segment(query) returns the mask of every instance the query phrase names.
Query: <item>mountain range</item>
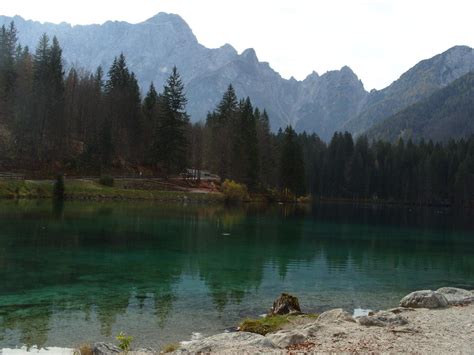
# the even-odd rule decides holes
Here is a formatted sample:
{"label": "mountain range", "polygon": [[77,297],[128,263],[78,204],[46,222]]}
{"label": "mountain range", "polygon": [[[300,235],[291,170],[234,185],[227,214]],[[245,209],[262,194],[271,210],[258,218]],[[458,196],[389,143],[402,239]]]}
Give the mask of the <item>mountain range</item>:
{"label": "mountain range", "polygon": [[190,28],[179,15],[160,13],[139,24],[109,21],[101,25],[78,25],[42,23],[24,19],[20,16],[10,17],[0,16],[0,25],[14,21],[19,33],[19,42],[34,49],[42,33],[57,37],[62,47],[66,67],[77,66],[93,71],[100,65],[107,71],[115,56],[123,52],[127,59],[128,66],[136,73],[142,92],[146,91],[152,81],[156,87],[161,87],[175,64],[182,76],[187,89],[188,110],[193,121],[203,120],[219,101],[228,85],[232,83],[239,97],[249,96],[256,106],[266,109],[270,117],[272,130],[291,124],[299,131],[316,132],[323,140],[329,140],[335,131],[346,130],[356,134],[361,134],[393,115],[428,97],[474,69],[474,49],[464,46],[457,46],[415,65],[385,89],[367,92],[356,74],[347,66],[318,75],[315,71],[302,81],[282,78],[268,63],[259,61],[255,50],[250,48],[239,54],[231,45],[226,44],[219,48],[209,49],[200,44]]}

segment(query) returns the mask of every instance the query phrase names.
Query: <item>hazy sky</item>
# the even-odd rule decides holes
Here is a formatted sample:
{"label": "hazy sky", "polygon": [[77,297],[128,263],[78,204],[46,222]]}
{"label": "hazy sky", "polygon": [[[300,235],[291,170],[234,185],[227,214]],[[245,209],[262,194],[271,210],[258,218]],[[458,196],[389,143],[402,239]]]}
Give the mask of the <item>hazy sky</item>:
{"label": "hazy sky", "polygon": [[200,42],[207,47],[218,47],[229,42],[240,52],[249,47],[255,48],[259,59],[270,62],[271,66],[284,77],[302,79],[314,70],[320,74],[346,65],[350,66],[364,83],[366,89],[383,88],[395,80],[405,71],[422,59],[428,58],[455,45],[462,44],[474,47],[474,0],[330,0],[324,1],[310,0],[88,0],[0,0],[0,14],[11,16],[17,14],[27,19],[57,23],[64,21],[74,24],[102,23],[108,20],[119,20],[134,23],[143,21],[161,11],[180,14],[190,26]]}

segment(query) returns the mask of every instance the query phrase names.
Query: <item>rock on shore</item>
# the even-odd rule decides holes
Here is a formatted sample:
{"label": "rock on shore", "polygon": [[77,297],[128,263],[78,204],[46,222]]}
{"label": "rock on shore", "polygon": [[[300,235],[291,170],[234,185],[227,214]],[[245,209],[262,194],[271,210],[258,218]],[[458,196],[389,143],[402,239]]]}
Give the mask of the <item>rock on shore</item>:
{"label": "rock on shore", "polygon": [[400,306],[404,307],[421,308],[427,308],[431,309],[438,308],[442,308],[448,306],[448,301],[444,295],[436,291],[428,290],[422,290],[413,292],[404,297],[400,302]]}
{"label": "rock on shore", "polygon": [[445,297],[449,305],[459,305],[473,303],[474,301],[474,293],[463,289],[451,287],[444,287],[435,291],[441,294]]}
{"label": "rock on shore", "polygon": [[183,346],[183,347],[174,353],[180,354],[222,352],[230,351],[231,352],[241,349],[245,349],[245,351],[251,353],[263,350],[267,351],[278,348],[271,341],[262,335],[245,332],[234,332],[232,333],[225,333],[219,334],[196,341],[192,341]]}

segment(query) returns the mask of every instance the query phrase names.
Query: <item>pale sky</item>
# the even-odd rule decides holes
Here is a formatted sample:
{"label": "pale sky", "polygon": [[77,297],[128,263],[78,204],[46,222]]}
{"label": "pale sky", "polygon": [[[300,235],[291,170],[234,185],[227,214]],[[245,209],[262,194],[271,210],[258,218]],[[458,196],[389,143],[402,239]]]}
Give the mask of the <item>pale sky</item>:
{"label": "pale sky", "polygon": [[48,0],[0,0],[0,14],[11,16],[18,14],[25,18],[44,22],[81,24],[102,23],[108,20],[126,21],[132,23],[142,22],[159,12],[177,13],[189,24],[200,43],[208,47],[219,47],[228,42],[240,52],[249,47],[255,48],[260,61],[266,61],[285,78],[303,79],[314,70],[320,74],[349,65],[363,82],[366,89],[380,89],[388,85],[420,60],[428,58],[455,45],[466,45],[474,47],[474,0],[275,0]]}

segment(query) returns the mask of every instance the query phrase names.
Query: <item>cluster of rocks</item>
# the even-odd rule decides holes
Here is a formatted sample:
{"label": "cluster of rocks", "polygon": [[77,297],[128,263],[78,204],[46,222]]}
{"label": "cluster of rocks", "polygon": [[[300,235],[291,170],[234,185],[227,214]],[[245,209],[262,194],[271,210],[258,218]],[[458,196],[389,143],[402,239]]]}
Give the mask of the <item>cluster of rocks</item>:
{"label": "cluster of rocks", "polygon": [[[232,332],[219,334],[198,340],[184,343],[174,354],[188,354],[217,352],[222,353],[245,353],[268,352],[274,353],[283,352],[292,347],[307,343],[309,339],[326,336],[330,333],[333,338],[346,337],[357,327],[385,327],[392,332],[405,332],[411,329],[405,327],[409,322],[406,313],[415,312],[417,308],[436,309],[470,304],[474,302],[474,291],[469,291],[457,288],[445,287],[435,291],[429,290],[415,291],[402,298],[398,307],[383,311],[371,312],[364,316],[354,317],[342,309],[335,309],[322,313],[317,319],[268,334],[262,335],[246,332]],[[301,314],[298,298],[287,294],[282,294],[273,304],[270,314]],[[93,353],[97,355],[114,354],[121,350],[101,343],[94,347]],[[146,349],[132,353],[137,354],[149,354],[154,352]]]}

